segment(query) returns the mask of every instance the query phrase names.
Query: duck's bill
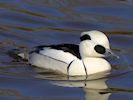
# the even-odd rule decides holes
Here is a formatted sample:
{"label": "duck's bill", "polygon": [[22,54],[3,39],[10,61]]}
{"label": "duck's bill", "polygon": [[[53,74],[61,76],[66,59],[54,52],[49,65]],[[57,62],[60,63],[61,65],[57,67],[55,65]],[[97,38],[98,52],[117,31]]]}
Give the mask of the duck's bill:
{"label": "duck's bill", "polygon": [[114,52],[109,49],[106,49],[105,57],[113,57],[119,59],[119,56],[114,53]]}

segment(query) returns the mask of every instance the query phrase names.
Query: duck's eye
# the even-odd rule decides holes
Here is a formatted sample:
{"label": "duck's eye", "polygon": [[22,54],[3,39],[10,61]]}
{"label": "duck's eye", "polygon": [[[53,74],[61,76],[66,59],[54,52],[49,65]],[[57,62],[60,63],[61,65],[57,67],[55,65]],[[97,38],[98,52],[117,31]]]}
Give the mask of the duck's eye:
{"label": "duck's eye", "polygon": [[99,45],[96,45],[94,48],[97,53],[103,54],[107,51],[106,50],[103,46]]}
{"label": "duck's eye", "polygon": [[89,40],[91,40],[91,37],[88,35],[86,34],[80,37],[80,41]]}

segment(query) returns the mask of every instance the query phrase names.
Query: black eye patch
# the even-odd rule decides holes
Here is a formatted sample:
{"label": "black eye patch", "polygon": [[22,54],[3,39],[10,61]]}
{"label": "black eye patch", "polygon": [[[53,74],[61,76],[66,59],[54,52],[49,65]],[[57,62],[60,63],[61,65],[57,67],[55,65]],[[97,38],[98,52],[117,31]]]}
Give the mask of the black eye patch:
{"label": "black eye patch", "polygon": [[89,40],[91,40],[91,37],[88,35],[86,34],[80,37],[80,41]]}
{"label": "black eye patch", "polygon": [[107,51],[106,50],[103,46],[99,45],[96,45],[94,48],[97,53],[103,54]]}

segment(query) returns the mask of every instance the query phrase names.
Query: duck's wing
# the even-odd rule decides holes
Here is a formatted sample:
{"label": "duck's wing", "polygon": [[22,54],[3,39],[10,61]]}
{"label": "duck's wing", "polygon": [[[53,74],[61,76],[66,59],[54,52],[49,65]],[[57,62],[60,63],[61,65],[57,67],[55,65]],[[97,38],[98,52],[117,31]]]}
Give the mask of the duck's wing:
{"label": "duck's wing", "polygon": [[74,44],[61,44],[57,45],[43,45],[35,47],[34,50],[32,50],[29,54],[37,53],[38,54],[49,57],[53,59],[65,62],[69,64],[71,61],[78,58],[78,59],[82,58],[80,56],[79,50],[79,46]]}

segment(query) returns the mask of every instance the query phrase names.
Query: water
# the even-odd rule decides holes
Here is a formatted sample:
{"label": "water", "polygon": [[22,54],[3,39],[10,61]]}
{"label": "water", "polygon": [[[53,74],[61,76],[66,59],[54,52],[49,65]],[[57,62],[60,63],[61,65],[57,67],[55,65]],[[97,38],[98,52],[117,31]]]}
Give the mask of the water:
{"label": "water", "polygon": [[[97,100],[101,97],[101,100],[133,100],[133,74],[132,70],[133,66],[133,44],[132,46],[133,40],[133,0],[93,0],[95,1],[87,0],[51,0],[0,0],[0,100],[59,100]],[[66,77],[50,71],[33,67],[29,65],[24,61],[19,61],[9,56],[8,51],[15,49],[26,49],[30,48],[34,46],[45,44],[72,43],[78,44],[80,32],[94,29],[99,30],[105,32],[108,36],[110,40],[112,48],[120,55],[121,59],[113,63],[115,66],[111,77],[95,80],[87,80],[77,78],[77,80],[72,80],[76,78],[75,77],[69,80],[68,81]]]}

